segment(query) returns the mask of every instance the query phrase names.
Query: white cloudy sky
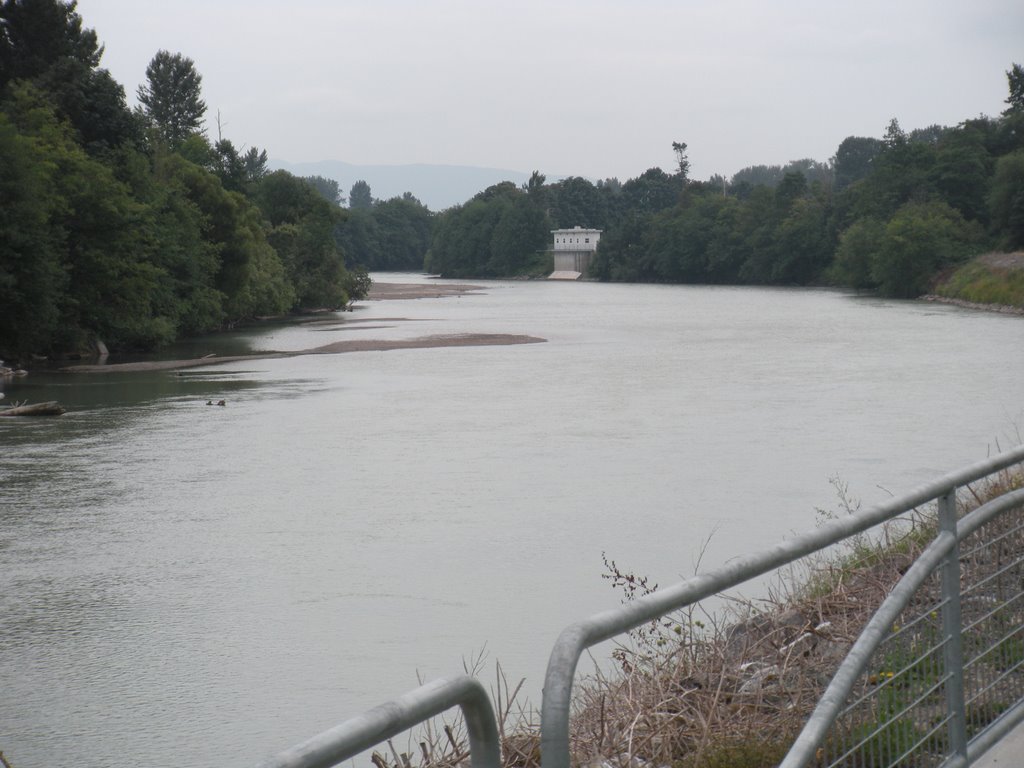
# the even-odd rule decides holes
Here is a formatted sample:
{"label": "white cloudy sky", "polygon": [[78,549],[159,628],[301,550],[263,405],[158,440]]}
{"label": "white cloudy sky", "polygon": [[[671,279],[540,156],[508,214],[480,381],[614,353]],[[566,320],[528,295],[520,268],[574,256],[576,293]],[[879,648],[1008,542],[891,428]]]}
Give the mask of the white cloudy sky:
{"label": "white cloudy sky", "polygon": [[672,141],[687,141],[694,179],[804,157],[826,161],[846,135],[881,136],[889,119],[896,116],[905,129],[958,122],[981,114],[998,115],[1007,92],[1005,72],[1013,62],[1024,63],[1024,3],[1019,0],[758,0],[520,0],[516,3],[475,0],[79,0],[78,11],[107,47],[103,63],[126,88],[131,103],[152,54],[162,48],[191,57],[202,75],[210,125],[219,110],[225,135],[239,145],[265,147],[273,158],[294,162],[334,159],[357,163],[478,165],[561,175],[631,178],[654,166],[673,167]]}

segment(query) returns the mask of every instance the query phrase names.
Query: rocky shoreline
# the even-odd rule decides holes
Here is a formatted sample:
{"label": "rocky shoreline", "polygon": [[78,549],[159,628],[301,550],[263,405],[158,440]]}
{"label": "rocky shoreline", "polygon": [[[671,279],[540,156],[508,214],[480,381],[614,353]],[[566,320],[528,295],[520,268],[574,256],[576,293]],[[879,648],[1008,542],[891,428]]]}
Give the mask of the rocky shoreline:
{"label": "rocky shoreline", "polygon": [[963,308],[996,313],[1024,316],[1024,308],[1009,305],[972,302],[966,300],[941,296],[933,294],[928,294],[920,297],[920,300],[951,305]]}

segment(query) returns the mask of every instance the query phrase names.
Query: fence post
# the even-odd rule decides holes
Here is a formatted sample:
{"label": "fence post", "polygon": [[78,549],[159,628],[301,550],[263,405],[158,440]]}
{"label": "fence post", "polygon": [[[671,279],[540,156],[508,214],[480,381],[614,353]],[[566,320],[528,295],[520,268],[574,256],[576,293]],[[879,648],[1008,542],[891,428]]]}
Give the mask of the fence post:
{"label": "fence post", "polygon": [[[966,714],[965,710],[960,581],[959,546],[956,542],[941,565],[942,623],[944,638],[944,661],[947,678],[945,686],[948,711],[950,715],[948,731],[951,756],[958,756],[966,760],[967,752]],[[956,486],[938,498],[938,517],[940,530],[952,533],[955,538],[957,529]]]}

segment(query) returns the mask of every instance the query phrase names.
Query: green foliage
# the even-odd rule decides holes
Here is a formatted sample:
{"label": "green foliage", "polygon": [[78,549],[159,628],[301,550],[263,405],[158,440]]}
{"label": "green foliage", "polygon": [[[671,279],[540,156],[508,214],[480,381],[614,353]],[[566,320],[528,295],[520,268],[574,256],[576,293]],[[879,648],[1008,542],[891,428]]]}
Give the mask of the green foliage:
{"label": "green foliage", "polygon": [[883,295],[900,298],[913,298],[926,292],[938,271],[967,257],[982,242],[983,237],[979,227],[970,225],[959,213],[944,203],[908,203],[887,223],[880,249],[872,256],[871,275]]}
{"label": "green foliage", "polygon": [[1014,115],[1024,112],[1024,67],[1015,63],[1006,73],[1008,84],[1008,95],[1005,102],[1008,106],[1003,115]]}
{"label": "green foliage", "polygon": [[857,289],[867,289],[877,287],[877,283],[872,274],[872,265],[874,254],[880,252],[885,231],[884,223],[875,218],[866,217],[857,220],[842,233],[833,263],[828,271],[828,281],[834,284],[844,285]]}
{"label": "green foliage", "polygon": [[207,107],[201,96],[201,75],[196,71],[194,61],[180,54],[159,50],[146,68],[147,83],[138,87],[137,95],[146,115],[156,128],[161,138],[173,147],[178,145],[188,136],[200,131]]}
{"label": "green foliage", "polygon": [[958,210],[966,219],[988,224],[987,196],[994,164],[985,142],[986,136],[982,131],[972,127],[964,127],[959,130],[946,133],[937,145],[933,164],[929,172],[930,180],[939,198]]}
{"label": "green foliage", "polygon": [[705,747],[698,758],[684,759],[676,764],[676,768],[774,768],[782,762],[789,750],[789,744],[785,742],[767,742],[757,739],[740,739],[717,744],[710,744]]}
{"label": "green foliage", "polygon": [[[334,180],[268,173],[266,150],[240,150],[226,137],[211,144],[201,131],[206,108],[195,63],[182,55],[158,50],[137,93],[144,110],[129,112],[122,87],[99,64],[103,50],[94,31],[85,28],[74,3],[54,0],[0,0],[0,355],[12,358],[77,348],[98,335],[113,349],[149,349],[185,334],[206,332],[256,316],[277,314],[301,307],[340,307],[369,290],[367,269],[429,269],[451,276],[501,277],[544,274],[551,268],[550,229],[584,225],[605,230],[590,272],[599,279],[804,285],[827,281],[902,296],[918,295],[936,276],[986,244],[983,228],[1004,248],[1024,247],[1024,119],[1020,65],[1008,71],[1009,107],[1000,119],[974,118],[953,129],[935,125],[906,133],[894,119],[881,139],[847,137],[830,165],[805,159],[778,166],[752,166],[733,177],[732,184],[692,182],[686,144],[673,142],[676,164],[671,175],[655,167],[624,183],[572,177],[550,184],[538,170],[521,190],[510,181],[495,185],[437,217],[410,195],[376,202],[365,180],[352,185],[348,211],[339,210],[340,190]],[[957,290],[966,295],[1015,299],[1015,277],[994,271],[964,276]],[[343,253],[363,269],[346,270]]]}
{"label": "green foliage", "polygon": [[59,0],[4,0],[0,5],[0,89],[16,79],[32,80],[46,73],[55,63],[69,59],[77,61],[89,69],[97,67],[102,54],[95,31],[83,28],[81,17],[76,13],[77,1],[63,2]]}
{"label": "green foliage", "polygon": [[671,207],[677,203],[682,190],[682,184],[679,178],[670,176],[659,168],[650,168],[637,178],[628,180],[622,187],[622,195],[628,208],[639,214],[653,214]]}
{"label": "green foliage", "polygon": [[605,229],[611,222],[613,209],[613,201],[609,190],[596,186],[589,181],[580,177],[569,177],[543,189],[543,199],[537,191],[531,194],[532,199],[539,199],[549,213],[554,228],[569,228],[576,226]]}
{"label": "green foliage", "polygon": [[836,191],[842,190],[851,184],[867,177],[871,171],[875,160],[881,151],[882,147],[882,142],[876,138],[849,136],[840,143],[832,162],[833,166]]}
{"label": "green foliage", "polygon": [[373,200],[369,184],[363,180],[358,180],[353,185],[350,191],[349,198],[349,208],[354,209],[369,210],[373,204]]}
{"label": "green foliage", "polygon": [[94,155],[128,143],[137,143],[141,138],[141,125],[127,108],[123,86],[114,81],[108,71],[97,68],[103,51],[93,30],[83,28],[81,17],[75,12],[76,2],[65,3],[54,0],[33,0],[29,1],[3,0],[0,10],[0,90],[18,80],[29,82],[48,99],[59,117],[70,121],[86,151]]}
{"label": "green foliage", "polygon": [[448,210],[439,217],[426,265],[427,270],[451,277],[497,277],[540,274],[550,270],[550,260],[543,254],[550,237],[550,222],[534,198],[510,182],[504,182],[487,188],[466,204]]}
{"label": "green foliage", "polygon": [[[833,168],[827,163],[823,163],[807,158],[792,161],[783,166],[777,165],[758,165],[746,167],[735,173],[729,183],[734,187],[742,185],[749,185],[750,187],[763,186],[774,188],[779,185],[788,174],[801,174],[809,182],[818,182],[827,186],[831,185],[833,178]],[[720,189],[721,185],[719,184],[713,188]]]}
{"label": "green foliage", "polygon": [[303,181],[312,187],[330,203],[334,205],[340,205],[342,202],[342,195],[337,181],[333,179],[329,179],[318,175],[301,177]]}
{"label": "green foliage", "polygon": [[334,239],[334,227],[341,217],[340,209],[330,203],[313,187],[303,180],[281,169],[268,175],[256,186],[255,198],[271,227],[268,239],[281,258],[290,282],[295,288],[298,305],[305,308],[342,308],[348,303],[349,298],[345,290],[346,275],[342,255]]}
{"label": "green foliage", "polygon": [[50,222],[63,208],[63,202],[57,194],[56,163],[38,140],[20,133],[6,114],[0,112],[0,166],[5,170],[0,175],[0,321],[0,357],[22,359],[33,351],[48,347],[59,326],[62,300],[69,282],[62,260],[65,233],[49,226]]}
{"label": "green foliage", "polygon": [[113,351],[152,349],[186,334],[206,333],[252,317],[284,313],[300,306],[342,306],[352,297],[365,295],[370,283],[365,271],[347,272],[333,234],[342,212],[306,184],[286,174],[267,176],[267,152],[253,148],[241,154],[228,138],[213,145],[198,131],[205,108],[199,94],[201,79],[191,60],[162,50],[153,59],[140,95],[159,141],[144,142],[141,118],[125,108],[123,88],[97,67],[102,50],[93,31],[84,29],[74,4],[48,0],[2,0],[0,8],[0,252],[0,357],[24,361],[35,353],[80,351],[98,337]]}
{"label": "green foliage", "polygon": [[351,301],[355,301],[365,299],[368,295],[372,285],[372,281],[365,267],[358,265],[348,270],[344,286],[345,290]]}
{"label": "green foliage", "polygon": [[1015,249],[1024,247],[1024,150],[1019,150],[1002,157],[997,161],[989,198],[989,206],[992,224],[996,231],[1001,233],[1001,243],[1005,249]]}
{"label": "green foliage", "polygon": [[[149,262],[139,226],[146,212],[108,167],[89,157],[75,140],[72,132],[37,91],[27,86],[16,90],[4,106],[4,145],[9,149],[19,147],[27,154],[12,163],[22,180],[39,198],[32,202],[24,198],[24,191],[4,190],[24,223],[13,223],[6,242],[2,271],[7,289],[26,296],[12,303],[31,312],[38,301],[43,322],[36,327],[24,317],[13,319],[10,346],[23,353],[28,343],[45,349],[60,341],[75,348],[85,339],[79,330],[86,328],[119,346],[133,347],[165,341],[173,334],[173,324],[159,309],[161,271]],[[39,227],[38,235],[28,238],[22,230],[25,224]]]}
{"label": "green foliage", "polygon": [[422,270],[425,256],[430,246],[433,229],[434,218],[430,211],[411,195],[375,203],[370,214],[379,233],[377,241],[379,249],[372,260],[360,261],[370,269],[399,270]]}

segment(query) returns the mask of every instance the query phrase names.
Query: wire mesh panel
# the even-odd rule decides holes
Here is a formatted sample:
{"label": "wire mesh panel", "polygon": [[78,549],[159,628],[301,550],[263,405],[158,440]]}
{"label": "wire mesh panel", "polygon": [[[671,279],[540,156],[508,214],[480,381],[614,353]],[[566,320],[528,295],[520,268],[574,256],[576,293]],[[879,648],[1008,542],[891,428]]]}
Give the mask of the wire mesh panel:
{"label": "wire mesh panel", "polygon": [[888,635],[871,657],[866,669],[860,677],[818,755],[821,765],[878,768],[885,766],[938,766],[947,754],[947,727],[949,720],[945,686],[951,674],[944,661],[947,638],[943,636],[941,614],[944,602],[938,573],[933,573],[914,595],[912,600],[889,629]]}
{"label": "wire mesh panel", "polygon": [[889,598],[899,612],[876,647],[871,651],[815,755],[814,765],[833,767],[940,766],[955,753],[965,757],[967,743],[1024,698],[1024,510],[1016,508],[991,517],[983,524],[965,526],[957,546],[951,537],[932,546],[930,570],[904,591],[899,584]]}
{"label": "wire mesh panel", "polygon": [[962,542],[960,552],[962,579],[961,611],[963,624],[964,686],[967,736],[973,737],[1024,696],[1024,510],[1015,510],[985,525]]}

